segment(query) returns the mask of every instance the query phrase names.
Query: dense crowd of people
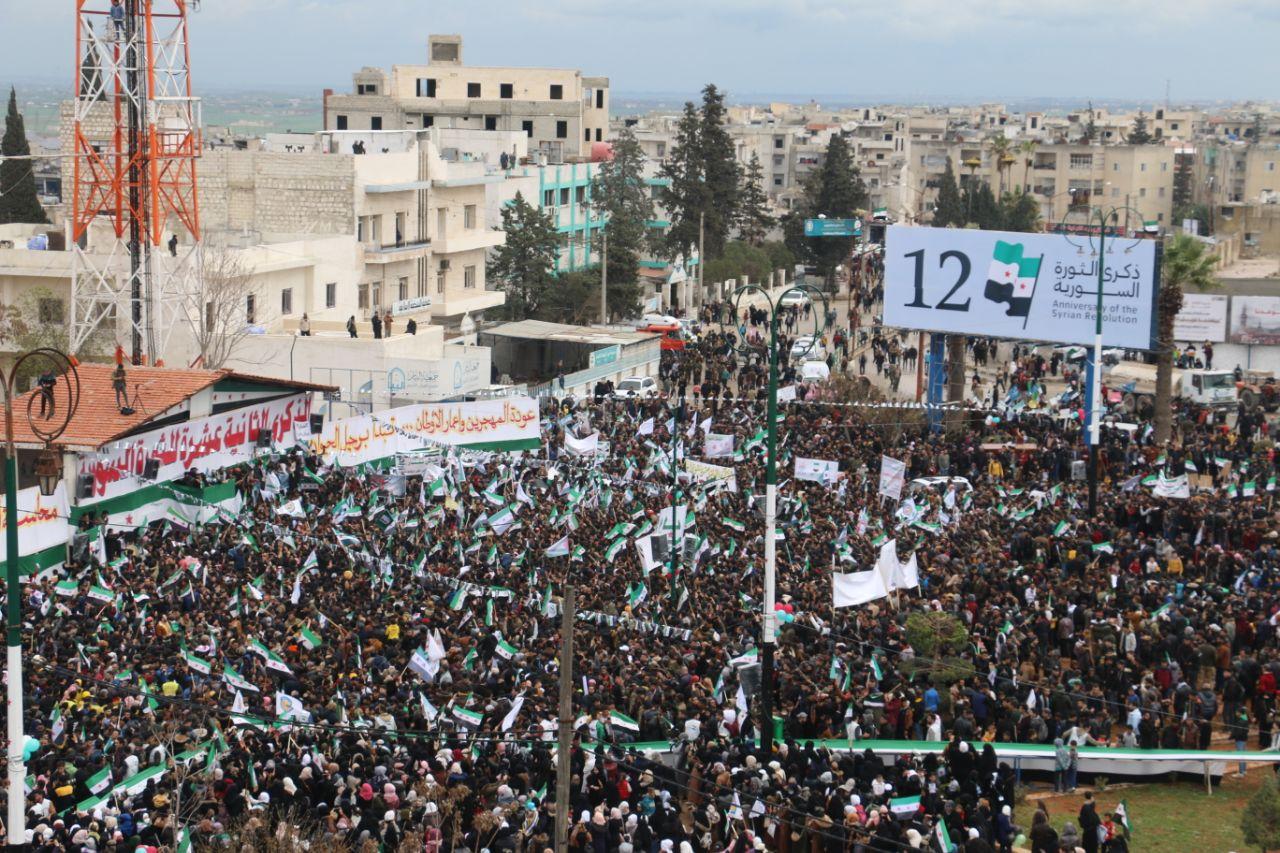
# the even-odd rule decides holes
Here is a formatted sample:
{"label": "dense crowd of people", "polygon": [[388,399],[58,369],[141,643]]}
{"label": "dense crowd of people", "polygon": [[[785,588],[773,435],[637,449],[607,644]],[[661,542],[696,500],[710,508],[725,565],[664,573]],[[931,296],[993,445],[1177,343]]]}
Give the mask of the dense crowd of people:
{"label": "dense crowd of people", "polygon": [[[920,411],[795,397],[780,415],[776,749],[758,748],[766,360],[742,347],[762,334],[755,326],[745,342],[709,329],[664,363],[665,398],[545,401],[541,451],[498,455],[429,446],[414,473],[379,464],[340,469],[300,448],[231,470],[244,506],[189,528],[173,521],[107,532],[104,550],[26,587],[28,830],[36,850],[182,849],[325,839],[349,847],[540,851],[551,848],[556,811],[569,811],[571,849],[599,851],[779,851],[1010,850],[1019,839],[1034,849],[1126,850],[1125,822],[1090,805],[1079,817],[1018,812],[1014,772],[992,745],[1011,741],[1055,746],[1055,786],[1074,790],[1080,750],[1092,746],[1207,748],[1217,734],[1269,749],[1278,733],[1277,547],[1272,442],[1197,419],[1180,419],[1174,442],[1155,447],[1148,429],[1106,431],[1098,516],[1088,517],[1077,420],[1023,411],[953,411],[945,435],[931,435]],[[886,537],[919,564],[919,586],[862,607],[833,609],[831,573],[871,568]],[[569,801],[555,801],[562,598],[571,584],[576,601]],[[882,456],[905,463],[907,487],[898,501],[879,494]],[[946,744],[888,759],[858,742],[883,738]],[[793,477],[796,458],[837,461],[840,477],[822,483]],[[595,433],[607,450],[579,456],[565,447]]]}

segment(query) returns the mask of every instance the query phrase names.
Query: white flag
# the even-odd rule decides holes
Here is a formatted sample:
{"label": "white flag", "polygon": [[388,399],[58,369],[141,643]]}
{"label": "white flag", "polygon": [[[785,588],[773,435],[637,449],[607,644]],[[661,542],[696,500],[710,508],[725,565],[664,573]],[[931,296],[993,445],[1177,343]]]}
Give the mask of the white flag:
{"label": "white flag", "polygon": [[567,452],[579,455],[595,454],[599,448],[599,433],[594,433],[589,436],[580,439],[573,436],[570,432],[566,431],[564,435],[564,447]]}
{"label": "white flag", "polygon": [[912,589],[919,588],[918,567],[916,554],[914,552],[905,565],[898,561],[897,569],[889,586],[890,589]]}
{"label": "white flag", "polygon": [[636,434],[638,436],[652,435],[654,431],[655,425],[654,419],[651,417],[640,424]]}
{"label": "white flag", "polygon": [[890,539],[881,545],[879,557],[876,564],[876,570],[880,572],[883,578],[886,588],[891,591],[898,588],[896,581],[901,571],[901,566],[896,553],[896,539]]}
{"label": "white flag", "polygon": [[838,608],[859,605],[887,597],[889,592],[882,576],[878,570],[872,570],[842,574],[832,574],[833,588],[833,606]]}
{"label": "white flag", "polygon": [[522,707],[524,700],[523,694],[519,694],[514,701],[510,710],[501,722],[501,731],[505,732],[511,729],[516,721]]}

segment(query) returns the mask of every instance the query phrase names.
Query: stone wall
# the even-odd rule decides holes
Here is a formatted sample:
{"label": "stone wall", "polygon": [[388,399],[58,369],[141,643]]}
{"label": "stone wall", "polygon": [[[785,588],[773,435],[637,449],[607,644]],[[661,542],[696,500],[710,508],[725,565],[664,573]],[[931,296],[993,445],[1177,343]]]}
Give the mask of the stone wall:
{"label": "stone wall", "polygon": [[355,175],[351,155],[314,155],[216,149],[206,151],[198,164],[201,216],[206,234],[221,231],[239,232],[245,230],[267,233],[353,234],[355,226]]}

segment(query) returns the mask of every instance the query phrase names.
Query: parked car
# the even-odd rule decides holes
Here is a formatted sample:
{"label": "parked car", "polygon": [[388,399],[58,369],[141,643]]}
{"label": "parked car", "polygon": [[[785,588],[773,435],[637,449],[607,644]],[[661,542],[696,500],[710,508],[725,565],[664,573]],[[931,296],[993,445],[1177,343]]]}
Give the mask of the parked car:
{"label": "parked car", "polygon": [[626,398],[646,398],[656,396],[658,392],[657,383],[654,377],[647,376],[643,377],[629,377],[622,380],[617,386],[615,392],[616,396]]}
{"label": "parked car", "polygon": [[783,294],[778,304],[782,307],[802,306],[807,304],[811,301],[809,295],[801,291],[792,290]]}
{"label": "parked car", "polygon": [[794,341],[790,353],[791,360],[818,361],[825,361],[827,354],[821,341],[812,336],[801,336]]}

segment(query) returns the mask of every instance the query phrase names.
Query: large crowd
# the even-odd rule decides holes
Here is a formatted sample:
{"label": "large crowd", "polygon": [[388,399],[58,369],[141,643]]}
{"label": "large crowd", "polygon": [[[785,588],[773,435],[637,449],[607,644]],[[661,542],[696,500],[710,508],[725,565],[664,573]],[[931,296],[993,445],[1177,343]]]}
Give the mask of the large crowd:
{"label": "large crowd", "polygon": [[[930,434],[922,411],[829,401],[803,387],[780,414],[776,748],[758,748],[764,485],[764,360],[728,334],[707,330],[662,366],[669,397],[545,401],[541,450],[497,455],[427,446],[413,473],[383,464],[341,469],[299,448],[213,475],[235,479],[244,507],[189,528],[175,521],[107,532],[104,549],[24,588],[30,836],[35,850],[118,851],[330,843],[358,849],[547,851],[558,809],[569,811],[571,849],[598,851],[781,851],[1011,850],[1017,838],[1036,851],[1127,849],[1125,822],[1102,805],[1064,816],[1019,805],[1014,771],[991,746],[1008,741],[1055,746],[1055,786],[1073,790],[1083,746],[1208,747],[1216,737],[1269,749],[1277,735],[1276,536],[1272,442],[1188,416],[1169,445],[1154,446],[1149,428],[1106,430],[1097,518],[1087,516],[1078,420],[1019,408],[950,412],[945,434]],[[865,606],[833,609],[831,573],[873,567],[885,536],[919,563],[919,586]],[[575,588],[570,799],[555,801],[562,596]],[[857,743],[871,738],[947,742],[944,750],[887,759]],[[886,500],[878,490],[883,455],[906,464],[904,500]],[[792,476],[797,457],[838,461],[840,478],[819,483]],[[732,470],[732,479],[685,473],[689,458]],[[603,450],[580,456],[564,447],[567,433],[575,443],[597,433]],[[732,437],[732,456],[707,457],[707,441]]]}

